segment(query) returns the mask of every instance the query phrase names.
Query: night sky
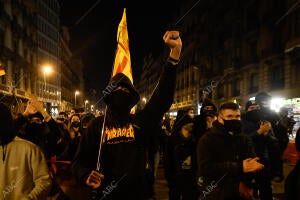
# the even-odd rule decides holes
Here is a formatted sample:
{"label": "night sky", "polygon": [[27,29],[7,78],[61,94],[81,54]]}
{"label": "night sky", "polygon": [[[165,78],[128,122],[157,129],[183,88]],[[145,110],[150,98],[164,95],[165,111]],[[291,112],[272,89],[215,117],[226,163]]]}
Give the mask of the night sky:
{"label": "night sky", "polygon": [[100,93],[105,89],[110,77],[117,43],[116,42],[117,29],[123,13],[123,8],[126,7],[127,19],[131,57],[131,63],[133,71],[133,75],[134,83],[138,81],[142,66],[143,57],[151,52],[155,55],[161,54],[164,47],[162,38],[164,33],[167,29],[169,24],[176,19],[176,15],[172,17],[173,13],[178,13],[178,5],[177,1],[163,0],[165,1],[137,1],[133,2],[129,1],[103,0],[86,0],[81,2],[75,1],[60,1],[61,9],[61,25],[66,25],[69,29],[71,37],[71,42],[70,46],[74,57],[78,56],[83,58],[84,66],[84,74],[85,84],[87,89],[86,94],[93,89]]}

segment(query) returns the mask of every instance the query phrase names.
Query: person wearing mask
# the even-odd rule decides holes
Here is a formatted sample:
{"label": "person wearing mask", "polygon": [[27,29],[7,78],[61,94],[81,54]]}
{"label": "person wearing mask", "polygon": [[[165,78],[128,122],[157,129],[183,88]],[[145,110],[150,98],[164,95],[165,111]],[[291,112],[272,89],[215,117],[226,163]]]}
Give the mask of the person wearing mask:
{"label": "person wearing mask", "polygon": [[217,114],[217,108],[209,99],[205,99],[200,110],[200,114],[196,116],[195,115],[194,122],[193,135],[195,135],[197,139],[198,140],[207,130],[207,129],[212,127],[212,123],[215,119]]}
{"label": "person wearing mask", "polygon": [[251,138],[253,142],[254,148],[256,155],[260,158],[260,162],[264,165],[264,169],[258,172],[256,176],[256,188],[259,192],[259,198],[265,200],[273,200],[271,177],[271,170],[270,159],[270,152],[269,148],[271,143],[276,143],[278,142],[277,138],[273,134],[271,127],[271,123],[267,121],[262,121],[262,116],[261,112],[260,107],[255,101],[247,101],[245,108],[246,113],[242,116],[243,128],[243,132]]}
{"label": "person wearing mask", "polygon": [[88,125],[91,120],[95,118],[95,115],[91,113],[88,113],[84,114],[81,118],[81,125],[80,127],[82,131],[82,134],[84,134],[87,130]]}
{"label": "person wearing mask", "polygon": [[232,102],[228,102],[221,105],[219,109],[217,120],[213,123],[213,127],[208,130],[198,141],[196,154],[197,158],[197,183],[199,187],[200,195],[201,199],[215,200],[248,199],[252,199],[254,191],[252,185],[253,173],[263,169],[264,165],[259,163],[259,159],[255,154],[253,146],[250,138],[242,133],[241,113],[238,105]]}
{"label": "person wearing mask", "polygon": [[[131,110],[139,101],[140,97],[129,78],[122,73],[118,73],[112,77],[107,88],[114,88],[104,96],[104,100],[107,106],[106,115],[93,119],[89,125],[87,133],[82,136],[80,146],[73,161],[73,167],[75,175],[81,183],[91,188],[96,199],[103,197],[116,200],[121,199],[141,200],[146,199],[146,189],[145,185],[146,179],[146,141],[145,141],[147,130],[151,127],[158,125],[163,116],[169,109],[173,101],[176,83],[176,67],[179,61],[182,44],[178,31],[166,31],[163,39],[165,43],[170,49],[169,57],[166,61],[157,86],[154,91],[150,99],[141,111],[132,115]],[[100,142],[102,146],[100,157],[98,162],[98,157]],[[101,130],[103,130],[103,138],[101,138]]]}
{"label": "person wearing mask", "polygon": [[261,120],[270,122],[271,124],[271,128],[274,134],[278,141],[278,144],[273,143],[274,145],[269,147],[270,153],[270,158],[271,166],[277,166],[272,168],[271,169],[271,175],[274,181],[279,182],[283,181],[284,177],[283,172],[283,161],[282,157],[285,150],[288,144],[289,140],[289,138],[286,127],[282,125],[280,116],[273,110],[270,107],[272,96],[266,92],[260,92],[256,94],[255,99],[256,103],[260,106]]}
{"label": "person wearing mask", "polygon": [[186,111],[187,114],[193,119],[195,115],[195,112],[193,108],[188,108]]}
{"label": "person wearing mask", "polygon": [[80,115],[78,114],[74,114],[70,117],[68,127],[68,142],[65,149],[57,158],[57,160],[64,160],[71,161],[73,158],[77,150],[79,143],[81,135],[81,127],[80,129],[81,124],[80,119]]}
{"label": "person wearing mask", "polygon": [[0,102],[0,155],[1,159],[0,164],[0,199],[14,200],[37,199],[46,199],[46,197],[50,192],[52,180],[51,179],[45,155],[37,145],[29,141],[20,138],[16,136],[16,132],[10,109],[4,104]]}
{"label": "person wearing mask", "polygon": [[17,131],[18,131],[17,135],[22,138],[30,141],[36,144],[41,147],[41,148],[45,154],[47,160],[49,160],[53,157],[59,154],[59,141],[62,137],[61,132],[59,126],[51,116],[44,110],[42,102],[38,101],[37,98],[31,98],[28,102],[25,110],[23,114],[19,118],[15,119],[15,123],[18,124]]}

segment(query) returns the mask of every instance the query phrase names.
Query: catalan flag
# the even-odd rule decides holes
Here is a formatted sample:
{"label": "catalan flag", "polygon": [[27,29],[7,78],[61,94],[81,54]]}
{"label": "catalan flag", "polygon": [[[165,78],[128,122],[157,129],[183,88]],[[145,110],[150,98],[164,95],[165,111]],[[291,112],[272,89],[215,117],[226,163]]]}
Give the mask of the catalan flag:
{"label": "catalan flag", "polygon": [[131,81],[133,84],[132,72],[130,55],[129,44],[129,40],[127,26],[126,12],[126,8],[124,8],[123,15],[118,27],[117,40],[117,47],[116,51],[114,64],[112,76],[113,76],[118,73],[122,73],[126,75]]}
{"label": "catalan flag", "polygon": [[5,75],[5,71],[3,66],[0,62],[0,76],[1,76]]}

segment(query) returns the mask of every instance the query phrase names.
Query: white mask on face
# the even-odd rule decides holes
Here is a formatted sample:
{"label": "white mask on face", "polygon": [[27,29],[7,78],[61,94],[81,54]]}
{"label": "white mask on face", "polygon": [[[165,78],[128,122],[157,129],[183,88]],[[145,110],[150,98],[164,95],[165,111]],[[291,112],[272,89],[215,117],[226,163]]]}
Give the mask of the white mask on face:
{"label": "white mask on face", "polygon": [[208,129],[213,127],[212,122],[208,122],[206,123],[207,129]]}
{"label": "white mask on face", "polygon": [[194,118],[194,114],[192,113],[188,113],[189,117]]}

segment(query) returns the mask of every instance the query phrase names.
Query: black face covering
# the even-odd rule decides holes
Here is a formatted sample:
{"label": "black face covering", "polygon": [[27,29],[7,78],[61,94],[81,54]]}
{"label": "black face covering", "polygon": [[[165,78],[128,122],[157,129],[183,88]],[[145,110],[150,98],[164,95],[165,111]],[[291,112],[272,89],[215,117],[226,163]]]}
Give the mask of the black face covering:
{"label": "black face covering", "polygon": [[123,91],[121,90],[116,90],[111,93],[108,100],[108,105],[113,111],[125,113],[123,112],[129,112],[132,106],[132,101],[131,94]]}
{"label": "black face covering", "polygon": [[33,134],[42,134],[44,130],[44,124],[40,124],[33,122],[34,123],[29,123],[28,129],[29,127],[29,132]]}
{"label": "black face covering", "polygon": [[224,123],[224,127],[226,131],[231,132],[235,133],[233,134],[237,134],[241,133],[242,129],[242,124],[241,120],[224,120],[223,118]]}
{"label": "black face covering", "polygon": [[251,110],[253,111],[248,111],[246,114],[246,119],[253,122],[259,122],[262,118],[262,114],[260,110]]}
{"label": "black face covering", "polygon": [[72,127],[76,128],[80,127],[80,122],[72,122],[71,125]]}

